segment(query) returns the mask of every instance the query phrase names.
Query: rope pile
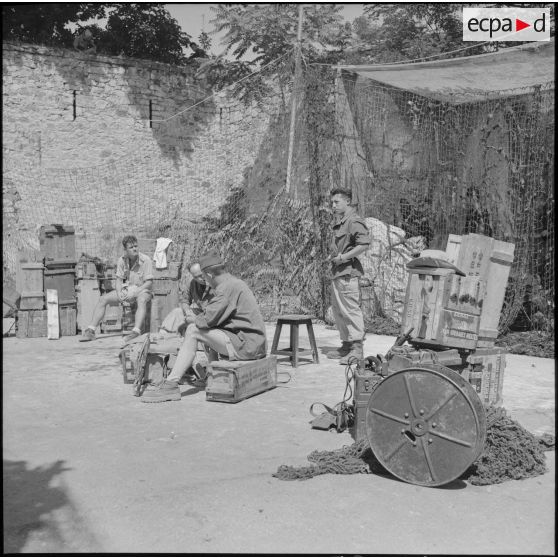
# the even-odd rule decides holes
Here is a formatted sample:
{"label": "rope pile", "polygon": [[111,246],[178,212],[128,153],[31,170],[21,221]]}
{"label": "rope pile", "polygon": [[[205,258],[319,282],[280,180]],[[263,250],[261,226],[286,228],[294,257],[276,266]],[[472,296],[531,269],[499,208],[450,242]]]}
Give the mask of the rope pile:
{"label": "rope pile", "polygon": [[[538,437],[529,432],[516,421],[510,418],[504,408],[489,407],[487,411],[487,434],[484,451],[481,455],[460,478],[476,485],[488,485],[543,475],[546,471],[544,451],[553,450],[555,437],[549,434]],[[316,465],[299,467],[281,465],[273,476],[281,480],[305,480],[321,474],[352,474],[361,473],[388,474],[375,457],[367,440],[363,439],[351,445],[344,446],[340,449],[331,451],[313,451],[306,459]]]}

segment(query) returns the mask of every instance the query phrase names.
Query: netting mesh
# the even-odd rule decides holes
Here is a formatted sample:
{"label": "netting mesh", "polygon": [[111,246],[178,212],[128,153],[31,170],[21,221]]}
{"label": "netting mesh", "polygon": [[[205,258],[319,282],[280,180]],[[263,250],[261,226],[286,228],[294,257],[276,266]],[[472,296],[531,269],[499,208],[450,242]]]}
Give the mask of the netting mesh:
{"label": "netting mesh", "polygon": [[[325,316],[329,304],[327,259],[330,229],[329,192],[334,185],[352,188],[361,214],[404,229],[407,238],[422,237],[426,247],[444,249],[448,234],[480,233],[516,244],[515,253],[500,326],[505,330],[523,313],[529,327],[553,329],[554,279],[554,211],[553,188],[554,116],[554,84],[542,84],[533,92],[496,92],[484,100],[457,104],[435,101],[324,66],[306,66],[294,90],[297,95],[290,191],[285,191],[288,160],[291,84],[282,74],[270,80],[264,96],[249,106],[224,94],[193,109],[203,131],[193,140],[186,132],[183,117],[153,123],[166,157],[154,149],[147,129],[134,150],[108,163],[82,168],[65,159],[58,167],[40,160],[40,142],[56,141],[58,131],[51,126],[38,141],[35,133],[19,131],[15,141],[37,156],[18,159],[16,146],[4,154],[4,271],[13,275],[22,252],[32,259],[39,254],[38,226],[57,222],[76,227],[77,252],[114,261],[120,251],[121,236],[131,232],[140,237],[171,237],[184,266],[209,247],[216,247],[228,262],[231,271],[251,284],[267,317],[281,310]],[[244,137],[242,153],[238,152],[238,136]]]}
{"label": "netting mesh", "polygon": [[524,302],[531,302],[528,319],[552,327],[554,288],[554,211],[553,188],[554,121],[554,83],[543,84],[533,92],[507,91],[494,92],[472,103],[453,104],[440,102],[408,92],[386,87],[369,80],[349,80],[345,90],[365,156],[370,177],[359,185],[366,214],[397,225],[411,235],[422,235],[429,247],[445,250],[448,234],[478,233],[515,244],[515,253],[500,326],[507,329],[525,307]]}

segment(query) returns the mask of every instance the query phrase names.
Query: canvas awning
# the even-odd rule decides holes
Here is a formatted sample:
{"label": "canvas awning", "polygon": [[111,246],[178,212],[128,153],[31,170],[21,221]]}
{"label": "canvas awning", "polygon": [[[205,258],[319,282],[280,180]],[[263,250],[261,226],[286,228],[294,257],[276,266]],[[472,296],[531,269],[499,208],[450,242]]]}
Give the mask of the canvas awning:
{"label": "canvas awning", "polygon": [[554,39],[549,42],[536,42],[510,48],[502,49],[495,53],[426,62],[391,65],[350,65],[339,66],[342,70],[354,72],[367,79],[445,102],[464,103],[487,99],[499,95],[504,91],[514,94],[531,93],[535,87],[554,82]]}

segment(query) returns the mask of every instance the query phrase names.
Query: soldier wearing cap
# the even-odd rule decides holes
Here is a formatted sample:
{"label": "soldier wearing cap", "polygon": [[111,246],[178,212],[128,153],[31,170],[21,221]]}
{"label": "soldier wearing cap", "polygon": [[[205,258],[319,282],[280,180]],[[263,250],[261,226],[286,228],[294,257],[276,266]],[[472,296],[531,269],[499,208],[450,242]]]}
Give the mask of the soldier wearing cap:
{"label": "soldier wearing cap", "polygon": [[358,280],[363,274],[363,268],[358,256],[367,250],[370,243],[369,232],[364,219],[357,214],[352,206],[352,194],[349,190],[336,189],[331,191],[331,201],[333,212],[337,218],[333,226],[333,237],[331,246],[332,282],[331,303],[335,321],[340,334],[342,345],[337,349],[326,354],[328,358],[340,359],[340,364],[347,364],[352,358],[363,359],[364,319],[360,306],[359,285]]}
{"label": "soldier wearing cap", "polygon": [[195,321],[187,327],[184,341],[171,372],[167,379],[155,389],[149,389],[144,392],[142,402],[160,402],[180,400],[181,396],[178,383],[182,377],[193,364],[196,354],[198,342],[202,342],[213,351],[213,358],[221,355],[230,360],[253,360],[266,357],[267,347],[264,321],[256,300],[247,284],[226,271],[224,262],[218,254],[210,253],[200,258],[199,263],[205,279],[213,289],[214,295],[202,312],[195,317]]}

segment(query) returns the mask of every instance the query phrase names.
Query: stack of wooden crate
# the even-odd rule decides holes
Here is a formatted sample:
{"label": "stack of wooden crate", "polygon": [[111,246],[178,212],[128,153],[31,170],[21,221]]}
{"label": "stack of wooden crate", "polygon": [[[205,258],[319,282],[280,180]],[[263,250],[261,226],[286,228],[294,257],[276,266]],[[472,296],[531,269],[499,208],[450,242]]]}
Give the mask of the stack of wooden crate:
{"label": "stack of wooden crate", "polygon": [[505,363],[505,355],[502,350],[494,347],[498,332],[498,325],[503,304],[508,277],[513,259],[514,245],[477,234],[463,235],[449,235],[445,259],[466,275],[461,275],[449,267],[432,267],[410,268],[401,331],[406,332],[412,327],[411,344],[416,347],[440,350],[447,348],[456,348],[462,351],[466,375],[476,388],[485,404],[501,404],[501,393]]}
{"label": "stack of wooden crate", "polygon": [[56,338],[60,335],[76,335],[76,328],[75,259],[75,239],[73,227],[58,225],[45,225],[40,228],[39,237],[41,262],[20,261],[16,276],[16,290],[20,293],[19,308],[17,313],[16,334],[19,338],[36,337],[46,337],[48,330],[48,312],[45,308],[46,304],[46,293],[50,290],[55,290],[57,294],[57,317],[51,325],[56,331]]}
{"label": "stack of wooden crate", "polygon": [[60,335],[76,335],[77,329],[77,302],[75,286],[76,280],[76,264],[75,231],[73,226],[54,224],[41,226],[39,235],[41,255],[44,259],[44,282],[45,292],[50,289],[57,291],[58,299],[58,308],[60,320]]}

